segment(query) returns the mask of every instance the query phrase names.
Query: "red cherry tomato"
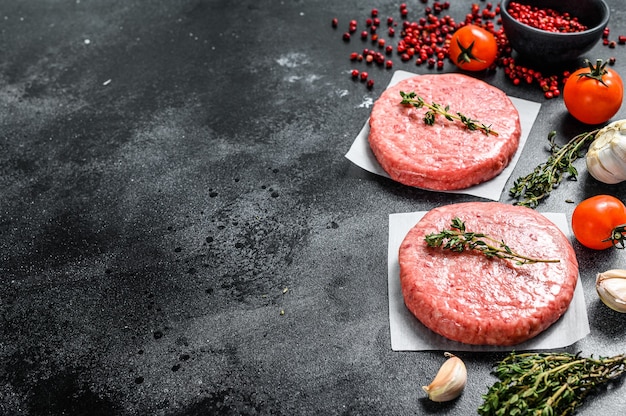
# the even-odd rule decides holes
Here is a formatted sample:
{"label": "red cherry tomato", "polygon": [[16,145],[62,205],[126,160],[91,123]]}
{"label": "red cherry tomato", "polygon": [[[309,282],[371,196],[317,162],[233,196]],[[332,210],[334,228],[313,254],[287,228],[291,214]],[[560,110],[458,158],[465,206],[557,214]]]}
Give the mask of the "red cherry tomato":
{"label": "red cherry tomato", "polygon": [[589,62],[588,67],[579,69],[568,77],[563,90],[563,98],[567,109],[574,118],[586,124],[600,124],[606,122],[617,113],[621,106],[624,92],[623,82],[620,76],[615,70],[606,67],[606,63],[599,61],[594,65]]}
{"label": "red cherry tomato", "polygon": [[583,245],[589,248],[597,250],[601,250],[609,248],[615,245],[623,248],[626,228],[626,206],[618,199],[612,196],[606,195],[599,195],[587,199],[578,204],[574,210],[572,216],[572,230],[577,240]]}
{"label": "red cherry tomato", "polygon": [[496,40],[492,33],[476,25],[468,24],[455,31],[450,41],[449,54],[450,59],[461,69],[471,71],[478,71],[486,69],[492,66],[498,54],[498,48]]}

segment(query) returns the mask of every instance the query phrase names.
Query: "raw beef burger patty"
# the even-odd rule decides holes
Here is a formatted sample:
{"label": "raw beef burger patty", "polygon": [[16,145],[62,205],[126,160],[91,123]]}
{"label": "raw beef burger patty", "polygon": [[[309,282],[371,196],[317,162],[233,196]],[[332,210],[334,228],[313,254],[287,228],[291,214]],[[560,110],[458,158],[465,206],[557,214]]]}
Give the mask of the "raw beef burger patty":
{"label": "raw beef burger patty", "polygon": [[[567,309],[573,296],[578,276],[578,264],[572,247],[568,239],[555,224],[532,209],[495,202],[469,202],[438,207],[428,212],[409,232],[400,246],[399,255],[401,288],[406,306],[425,326],[446,338],[468,344],[509,346],[531,339],[552,325]],[[499,241],[503,240],[511,249],[525,256],[543,259],[560,259],[559,263],[541,263],[516,265],[514,260],[487,258],[484,253],[473,250],[460,253],[427,246],[424,236],[449,228],[453,217],[458,217],[465,222],[467,231],[484,233]]]}
{"label": "raw beef burger patty", "polygon": [[[504,92],[484,82],[462,74],[431,74],[416,76],[402,81],[386,90],[374,104],[370,119],[369,144],[377,160],[392,179],[403,184],[433,190],[452,190],[461,189],[484,182],[498,175],[510,162],[518,147],[521,130],[518,112]],[[437,114],[434,125],[426,125],[423,119],[428,109],[402,105],[400,92],[414,92],[426,102],[449,106],[449,112],[460,113],[492,128],[498,135],[487,135],[481,130],[470,131],[461,121],[449,121]]]}

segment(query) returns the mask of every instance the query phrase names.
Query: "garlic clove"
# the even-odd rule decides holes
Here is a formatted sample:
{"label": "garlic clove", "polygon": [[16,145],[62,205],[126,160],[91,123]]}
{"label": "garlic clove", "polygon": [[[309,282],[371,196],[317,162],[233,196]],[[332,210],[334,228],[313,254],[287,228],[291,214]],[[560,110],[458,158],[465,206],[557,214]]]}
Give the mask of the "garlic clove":
{"label": "garlic clove", "polygon": [[614,310],[621,313],[626,313],[626,270],[618,269],[613,269],[602,273],[598,273],[596,280],[596,289],[600,298],[605,305]]}
{"label": "garlic clove", "polygon": [[596,135],[595,139],[590,145],[586,155],[587,170],[594,178],[601,182],[609,184],[615,184],[626,180],[626,119],[622,119],[611,123],[600,129]]}
{"label": "garlic clove", "polygon": [[618,145],[610,143],[601,148],[597,148],[588,152],[586,162],[587,160],[587,168],[590,174],[596,179],[601,182],[609,184],[615,184],[624,181],[626,178],[626,162],[620,159],[617,155],[615,149]]}
{"label": "garlic clove", "polygon": [[442,402],[452,400],[460,396],[465,387],[467,379],[467,371],[464,362],[459,358],[450,353],[446,352],[444,355],[448,358],[441,367],[432,382],[427,386],[422,386],[423,390],[427,393],[430,400],[437,402]]}

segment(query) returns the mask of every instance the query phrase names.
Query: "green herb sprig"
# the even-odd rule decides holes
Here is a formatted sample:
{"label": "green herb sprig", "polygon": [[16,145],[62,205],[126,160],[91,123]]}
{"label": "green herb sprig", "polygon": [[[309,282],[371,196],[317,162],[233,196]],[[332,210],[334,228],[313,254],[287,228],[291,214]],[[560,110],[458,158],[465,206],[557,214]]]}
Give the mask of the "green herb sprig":
{"label": "green herb sprig", "polygon": [[555,143],[556,132],[552,131],[548,136],[550,147],[550,155],[546,162],[539,165],[530,173],[525,176],[517,178],[514,182],[513,186],[509,191],[510,196],[518,200],[515,204],[532,208],[536,208],[541,200],[545,199],[551,192],[555,188],[561,183],[566,173],[570,180],[577,180],[578,172],[573,163],[579,158],[584,156],[585,151],[594,140],[599,129],[591,131],[580,134],[571,139],[567,144],[560,146]]}
{"label": "green herb sprig", "polygon": [[438,247],[455,252],[463,252],[467,250],[476,250],[480,251],[489,258],[496,258],[516,260],[516,265],[539,263],[555,263],[561,261],[557,259],[539,259],[525,256],[515,252],[503,241],[496,240],[483,233],[469,232],[466,229],[465,223],[456,216],[451,222],[450,229],[445,229],[438,233],[432,233],[425,236],[425,241],[429,247]]}
{"label": "green herb sprig", "polygon": [[447,104],[445,107],[439,104],[435,103],[430,104],[426,102],[414,92],[405,93],[401,90],[400,94],[402,98],[401,104],[408,105],[418,108],[426,108],[429,110],[425,113],[424,122],[428,125],[434,125],[437,113],[450,121],[459,121],[465,125],[468,130],[473,131],[479,130],[487,135],[491,134],[497,136],[498,133],[485,124],[466,116],[459,112],[454,113],[450,112],[450,108]]}
{"label": "green herb sprig", "polygon": [[531,353],[517,354],[513,352],[495,366],[493,373],[498,379],[482,397],[484,402],[478,409],[478,414],[484,416],[533,415],[537,416],[572,415],[590,393],[595,389],[620,377],[626,372],[626,354],[605,358],[587,358],[567,353]]}

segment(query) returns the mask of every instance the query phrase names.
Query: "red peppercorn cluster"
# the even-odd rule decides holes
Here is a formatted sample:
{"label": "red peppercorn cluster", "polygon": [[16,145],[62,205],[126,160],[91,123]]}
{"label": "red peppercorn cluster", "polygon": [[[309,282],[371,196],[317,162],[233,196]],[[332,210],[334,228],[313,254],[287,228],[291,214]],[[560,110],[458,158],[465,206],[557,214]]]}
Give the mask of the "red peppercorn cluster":
{"label": "red peppercorn cluster", "polygon": [[501,58],[500,63],[504,70],[505,75],[512,81],[513,85],[519,85],[523,83],[527,84],[531,84],[535,83],[539,85],[544,94],[545,98],[549,99],[557,97],[561,95],[561,91],[560,89],[569,75],[567,71],[560,75],[544,75],[539,71],[516,64],[513,58],[509,56]]}
{"label": "red peppercorn cluster", "polygon": [[580,22],[577,18],[572,16],[568,12],[561,13],[553,9],[527,5],[516,2],[510,2],[507,11],[515,20],[527,25],[544,31],[566,33],[579,32],[587,30],[587,27]]}
{"label": "red peppercorn cluster", "polygon": [[[502,68],[506,77],[515,85],[538,85],[546,99],[554,98],[561,95],[561,89],[569,75],[568,71],[558,74],[544,74],[537,70],[518,64],[512,56],[512,49],[501,25],[500,6],[486,1],[482,7],[475,2],[462,22],[456,22],[451,16],[442,14],[451,7],[449,1],[442,2],[437,0],[428,5],[429,0],[419,0],[425,6],[423,15],[414,20],[408,20],[409,10],[405,3],[400,4],[399,9],[400,19],[390,16],[385,19],[380,19],[378,9],[374,8],[361,25],[355,20],[349,20],[347,31],[343,33],[343,39],[349,42],[353,34],[361,27],[360,37],[363,42],[368,42],[372,45],[350,55],[350,62],[385,69],[392,69],[397,58],[406,63],[411,62],[419,66],[424,65],[431,69],[442,70],[449,55],[450,40],[454,32],[465,25],[472,24],[482,27],[494,35],[498,48],[498,56],[491,70]],[[370,90],[374,85],[374,81],[367,70],[352,69],[351,78],[365,83]],[[603,41],[606,46],[613,47],[617,44],[626,45],[626,36],[619,36],[616,41],[609,40],[609,28],[603,32]],[[549,9],[536,9],[533,16],[554,15]],[[571,22],[576,20],[565,14],[560,14],[560,19]],[[338,19],[332,18],[332,28],[338,28],[339,24]],[[571,23],[568,30],[582,27]],[[614,64],[616,59],[612,56],[607,62]],[[559,26],[555,19],[553,25]],[[518,13],[522,8],[517,8]]]}
{"label": "red peppercorn cluster", "polygon": [[428,14],[427,17],[423,17],[415,22],[404,21],[402,27],[401,38],[398,42],[396,49],[402,61],[409,61],[414,59],[416,65],[427,64],[429,68],[437,67],[437,69],[443,69],[444,65],[444,61],[448,54],[449,44],[450,39],[457,27],[457,25],[452,17],[446,15],[441,18],[434,14]]}

